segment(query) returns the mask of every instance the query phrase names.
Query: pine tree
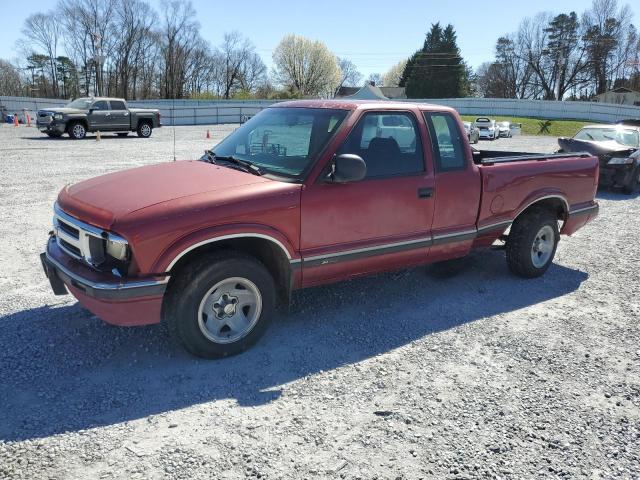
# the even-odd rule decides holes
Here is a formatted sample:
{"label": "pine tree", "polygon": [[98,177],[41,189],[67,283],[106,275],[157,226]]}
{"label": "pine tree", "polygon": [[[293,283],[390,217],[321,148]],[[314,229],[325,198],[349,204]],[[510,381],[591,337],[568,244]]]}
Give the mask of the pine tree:
{"label": "pine tree", "polygon": [[461,57],[454,28],[450,23],[443,29],[439,23],[434,23],[427,35],[422,49],[418,51],[408,60],[399,85],[406,87],[406,93],[409,98],[447,98],[464,97],[470,93],[469,69]]}

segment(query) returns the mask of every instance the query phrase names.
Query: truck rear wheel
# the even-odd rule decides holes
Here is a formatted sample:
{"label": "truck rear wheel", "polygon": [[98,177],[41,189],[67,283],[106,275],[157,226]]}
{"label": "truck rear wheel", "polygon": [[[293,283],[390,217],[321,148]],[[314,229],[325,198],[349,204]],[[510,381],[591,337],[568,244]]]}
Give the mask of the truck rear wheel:
{"label": "truck rear wheel", "polygon": [[534,278],[543,275],[551,264],[555,255],[559,238],[558,223],[556,217],[551,211],[544,209],[534,209],[517,218],[511,227],[506,246],[506,255],[508,266],[513,273],[524,278]]}
{"label": "truck rear wheel", "polygon": [[241,353],[257,341],[266,331],[275,310],[276,289],[273,278],[264,265],[252,257],[234,252],[224,251],[200,258],[183,268],[170,288],[165,319],[171,333],[190,353],[203,358],[219,358]]}
{"label": "truck rear wheel", "polygon": [[152,132],[152,127],[151,123],[147,121],[142,121],[144,122],[140,122],[137,128],[137,135],[142,138],[147,138],[151,136]]}

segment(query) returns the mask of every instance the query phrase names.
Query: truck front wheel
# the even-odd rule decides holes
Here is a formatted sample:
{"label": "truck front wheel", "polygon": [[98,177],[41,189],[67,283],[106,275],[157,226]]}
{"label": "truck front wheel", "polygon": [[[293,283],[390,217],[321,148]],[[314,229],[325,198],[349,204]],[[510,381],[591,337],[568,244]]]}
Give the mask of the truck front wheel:
{"label": "truck front wheel", "polygon": [[152,125],[148,122],[140,122],[137,128],[137,135],[142,138],[147,138],[151,136],[152,132]]}
{"label": "truck front wheel", "polygon": [[273,278],[264,265],[252,257],[238,253],[226,251],[205,256],[194,261],[181,270],[167,294],[166,314],[165,319],[171,333],[190,353],[203,358],[220,358],[240,353],[256,342],[265,332],[273,315],[275,307],[276,290]]}
{"label": "truck front wheel", "polygon": [[513,273],[524,278],[533,278],[538,277],[545,273],[553,261],[559,239],[558,223],[556,217],[551,211],[544,209],[534,209],[517,218],[511,227],[506,246],[506,255],[508,266]]}
{"label": "truck front wheel", "polygon": [[68,125],[67,131],[70,137],[70,138],[78,140],[84,139],[86,136],[86,128],[82,122],[73,122]]}

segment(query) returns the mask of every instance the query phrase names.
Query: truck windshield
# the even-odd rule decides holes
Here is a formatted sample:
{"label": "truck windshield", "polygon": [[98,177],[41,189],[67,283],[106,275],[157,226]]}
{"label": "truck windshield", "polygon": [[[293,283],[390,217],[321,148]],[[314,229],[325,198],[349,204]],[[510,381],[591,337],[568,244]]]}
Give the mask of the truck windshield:
{"label": "truck windshield", "polygon": [[79,98],[75,100],[74,100],[66,105],[67,108],[72,108],[79,109],[88,110],[93,100],[89,98]]}
{"label": "truck windshield", "polygon": [[349,111],[336,109],[272,107],[262,111],[213,148],[212,152],[218,157],[232,157],[249,162],[258,167],[267,174],[300,179],[340,126]]}

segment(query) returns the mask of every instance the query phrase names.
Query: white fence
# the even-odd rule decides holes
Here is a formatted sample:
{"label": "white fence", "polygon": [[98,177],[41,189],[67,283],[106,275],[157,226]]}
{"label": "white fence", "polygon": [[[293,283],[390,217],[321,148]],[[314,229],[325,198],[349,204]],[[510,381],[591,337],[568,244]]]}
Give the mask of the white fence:
{"label": "white fence", "polygon": [[[589,102],[525,100],[507,99],[463,98],[459,99],[434,99],[406,100],[411,102],[439,104],[454,107],[461,115],[480,115],[516,117],[529,117],[545,119],[570,119],[600,122],[613,122],[628,118],[640,118],[640,107]],[[259,111],[277,102],[270,100],[145,100],[128,102],[132,107],[157,108],[161,111],[163,125],[199,125],[229,123],[240,123],[242,117],[255,115]],[[0,97],[0,106],[4,106],[8,114],[21,113],[24,108],[33,116],[37,110],[48,107],[65,105],[68,101],[57,99],[45,99],[22,97]]]}
{"label": "white fence", "polygon": [[613,123],[619,120],[633,118],[640,118],[640,107],[636,106],[600,103],[596,102],[558,101],[477,98],[462,98],[458,99],[445,99],[411,100],[409,101],[424,103],[431,103],[449,106],[456,109],[462,115],[480,115],[518,117],[527,117],[554,120],[559,119],[584,120],[588,121]]}

